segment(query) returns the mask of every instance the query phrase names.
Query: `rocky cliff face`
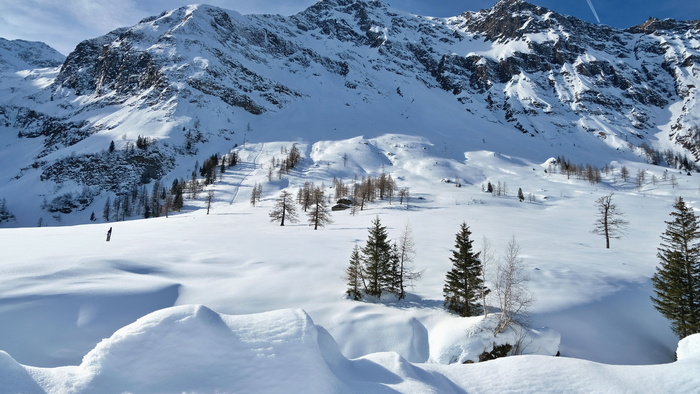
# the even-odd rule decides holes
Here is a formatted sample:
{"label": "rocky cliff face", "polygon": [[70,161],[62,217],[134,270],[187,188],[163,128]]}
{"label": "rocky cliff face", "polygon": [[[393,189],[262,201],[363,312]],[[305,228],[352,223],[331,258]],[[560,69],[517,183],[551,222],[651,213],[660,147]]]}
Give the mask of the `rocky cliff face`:
{"label": "rocky cliff face", "polygon": [[[600,120],[619,128],[621,138],[652,136],[661,122],[673,123],[676,131],[686,131],[694,125],[684,114],[695,108],[694,89],[697,76],[698,41],[693,34],[698,28],[698,22],[651,21],[625,31],[590,24],[522,1],[501,1],[491,9],[446,19],[422,18],[397,11],[378,1],[325,0],[290,18],[264,15],[248,17],[213,7],[185,7],[142,21],[139,25],[79,44],[63,65],[53,88],[69,89],[78,95],[105,96],[104,101],[120,103],[137,93],[151,90],[150,100],[205,94],[256,115],[281,109],[290,102],[315,93],[291,86],[288,77],[322,72],[344,79],[342,89],[371,89],[371,81],[384,72],[420,81],[427,87],[452,92],[456,104],[470,112],[487,111],[524,133],[537,134],[562,123],[570,131],[593,130]],[[654,117],[655,110],[683,100],[686,110],[669,120]],[[587,118],[571,123],[571,115]],[[676,140],[688,149],[693,143]]]}
{"label": "rocky cliff face", "polygon": [[[468,134],[475,139],[487,131],[468,126],[479,119],[492,127],[541,140],[543,155],[554,153],[552,145],[587,143],[605,149],[641,152],[637,147],[674,150],[700,158],[700,110],[697,94],[700,76],[700,23],[653,20],[626,30],[594,25],[518,0],[501,0],[492,9],[446,18],[426,18],[394,9],[380,1],[323,0],[293,17],[241,14],[209,6],[185,6],[79,44],[57,69],[16,74],[5,71],[0,89],[6,93],[0,101],[0,126],[6,146],[29,151],[13,171],[21,177],[34,172],[38,179],[67,182],[116,191],[122,186],[96,166],[84,165],[115,141],[118,150],[128,150],[140,135],[156,140],[143,155],[120,157],[122,167],[133,160],[132,184],[163,176],[177,166],[178,158],[249,139],[250,123],[261,129],[291,122],[285,138],[342,138],[360,134],[393,132],[403,129],[430,134],[438,127],[444,139],[456,141]],[[39,67],[58,65],[50,55],[26,60],[27,64]],[[350,111],[358,113],[356,125],[348,125],[347,118],[333,115]],[[448,121],[430,117],[447,111],[456,119]],[[0,58],[21,58],[26,51],[14,50]],[[81,162],[79,175],[67,162]],[[147,177],[137,163],[148,161]]]}

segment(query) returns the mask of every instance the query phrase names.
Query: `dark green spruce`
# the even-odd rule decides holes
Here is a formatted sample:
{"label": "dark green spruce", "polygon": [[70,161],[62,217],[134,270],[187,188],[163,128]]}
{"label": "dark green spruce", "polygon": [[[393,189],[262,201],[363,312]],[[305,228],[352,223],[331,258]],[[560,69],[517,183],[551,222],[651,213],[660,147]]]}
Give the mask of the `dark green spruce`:
{"label": "dark green spruce", "polygon": [[483,307],[480,302],[483,287],[482,272],[482,265],[479,259],[479,252],[474,253],[472,246],[473,242],[470,238],[471,233],[467,224],[463,222],[456,236],[455,250],[453,250],[451,260],[453,264],[452,268],[447,274],[443,291],[444,295],[444,305],[446,309],[459,315],[464,317],[471,316],[477,316],[483,312]]}
{"label": "dark green spruce", "polygon": [[392,248],[388,238],[387,228],[381,224],[379,217],[376,217],[369,229],[368,239],[361,252],[364,269],[363,274],[367,284],[367,294],[371,296],[380,297],[383,289],[385,289],[390,281]]}
{"label": "dark green spruce", "polygon": [[674,204],[675,211],[671,212],[672,220],[666,222],[667,226],[666,230],[661,237],[662,241],[657,255],[661,262],[652,278],[655,295],[651,297],[654,307],[671,322],[671,329],[681,338],[700,331],[700,225],[697,217],[691,208],[684,203],[683,199],[679,197]]}

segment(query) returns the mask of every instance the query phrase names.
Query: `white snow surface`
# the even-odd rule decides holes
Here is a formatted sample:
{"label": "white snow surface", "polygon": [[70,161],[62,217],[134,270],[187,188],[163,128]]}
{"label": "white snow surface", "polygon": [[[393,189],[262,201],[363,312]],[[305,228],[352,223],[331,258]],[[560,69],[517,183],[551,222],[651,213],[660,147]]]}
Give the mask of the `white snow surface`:
{"label": "white snow surface", "polygon": [[700,333],[694,334],[682,339],[679,343],[676,353],[679,360],[694,359],[700,359]]}
{"label": "white snow surface", "polygon": [[[180,156],[166,183],[179,176],[188,179],[195,162],[236,145],[242,161],[212,186],[215,201],[208,216],[203,198],[186,200],[184,211],[162,218],[105,223],[99,217],[108,193],[99,195],[88,209],[61,216],[40,210],[42,197],[80,188],[73,183],[55,184],[39,181],[40,173],[30,165],[42,148],[42,140],[17,138],[15,129],[0,125],[0,195],[18,221],[1,223],[0,249],[0,392],[243,392],[477,393],[482,392],[696,392],[700,384],[700,354],[697,334],[679,341],[650,301],[657,248],[677,195],[699,209],[697,176],[647,164],[625,141],[626,131],[607,119],[562,112],[563,124],[599,133],[563,133],[539,117],[526,116],[543,134],[535,137],[512,130],[485,111],[465,112],[450,92],[430,92],[421,84],[392,73],[366,74],[359,72],[374,51],[332,41],[349,51],[365,51],[344,80],[335,74],[302,69],[297,73],[281,73],[289,67],[282,58],[258,64],[242,56],[242,64],[305,94],[259,117],[206,98],[165,100],[143,111],[148,91],[117,106],[100,106],[97,98],[60,90],[64,101],[54,100],[48,89],[59,69],[12,71],[0,76],[0,89],[6,102],[26,103],[31,91],[31,105],[58,117],[66,106],[77,109],[73,119],[99,126],[99,132],[67,150],[49,153],[47,161],[79,152],[101,152],[114,140],[119,150],[142,133],[177,147],[185,138],[174,131],[198,122],[209,133],[197,156]],[[494,338],[495,299],[488,299],[490,317],[459,318],[443,310],[443,287],[456,232],[464,220],[470,227],[477,250],[486,236],[499,256],[512,236],[516,238],[535,299],[527,331],[509,330]],[[364,244],[370,222],[378,216],[395,240],[408,222],[413,230],[417,250],[414,265],[425,272],[405,300],[351,301],[345,297],[344,273],[354,244]],[[345,211],[332,213],[333,223],[315,232],[304,221],[280,227],[267,216],[282,189],[293,193],[308,180],[329,187],[334,177],[350,182],[354,177],[377,176],[384,170],[411,193],[408,204],[374,202],[354,216]],[[522,74],[501,88],[521,106],[536,108],[546,115],[553,111],[548,94],[566,102],[591,88],[591,79],[555,80],[555,89],[539,90],[532,75]],[[606,250],[602,238],[592,234],[597,198],[610,193],[630,224],[626,235]],[[615,168],[597,185],[552,171],[550,156],[562,154],[577,164],[609,165]],[[660,113],[656,146],[665,147],[671,118],[698,123],[693,111],[695,92]],[[268,164],[297,142],[303,157],[299,167],[281,179],[267,180]],[[469,38],[460,53],[498,56],[527,47],[527,41],[509,42],[500,47]],[[220,65],[184,44],[179,55],[194,62],[178,72],[189,76]],[[466,365],[494,346],[518,341],[523,355]],[[507,196],[496,197],[481,190],[487,182],[508,184]],[[632,175],[645,170],[644,184],[621,180],[619,169],[624,165]],[[248,201],[254,184],[263,184],[263,200],[253,208]],[[143,36],[161,37],[155,22],[136,27]],[[395,38],[389,23],[378,23],[374,31],[390,41]],[[183,43],[198,24],[179,24]],[[683,80],[696,87],[697,77],[688,71]],[[183,17],[207,6],[182,8]],[[487,286],[493,281],[494,266],[487,266]],[[358,89],[338,89],[347,82],[357,82]],[[246,19],[231,11],[231,20],[243,24]],[[519,187],[528,198],[522,203],[515,196]],[[163,52],[179,48],[156,43]],[[92,210],[99,219],[94,224],[87,220]],[[112,240],[105,243],[105,232],[112,227]],[[39,221],[54,227],[30,228]]]}
{"label": "white snow surface", "polygon": [[[299,166],[280,180],[267,181],[267,163],[293,142],[275,141],[238,146],[241,162],[227,171],[213,187],[215,200],[208,216],[202,198],[187,201],[183,212],[160,218],[53,227],[0,229],[1,270],[0,291],[0,381],[5,392],[82,392],[411,392],[693,392],[700,384],[697,336],[678,342],[665,319],[652,308],[650,278],[656,268],[656,249],[675,196],[683,195],[691,206],[697,205],[697,177],[670,171],[678,185],[662,180],[664,168],[633,162],[611,162],[616,169],[595,185],[552,171],[549,164],[487,151],[466,151],[463,161],[446,156],[426,138],[389,133],[381,137],[297,143],[304,157]],[[469,224],[477,250],[484,235],[491,241],[497,256],[515,235],[536,301],[531,308],[530,330],[492,336],[495,300],[489,299],[490,317],[459,318],[442,309],[442,290],[456,231],[463,220]],[[405,300],[352,301],[346,298],[343,276],[353,246],[366,240],[368,227],[376,216],[388,227],[389,236],[395,240],[409,222],[416,242],[415,268],[426,271]],[[349,181],[354,176],[388,171],[401,187],[410,187],[409,206],[387,201],[374,202],[354,216],[347,211],[333,212],[333,223],[316,232],[303,221],[280,226],[267,217],[281,189],[294,193],[306,180],[329,186],[334,176]],[[596,198],[610,192],[630,223],[627,234],[606,251],[602,237],[591,234]],[[472,364],[482,352],[519,339],[524,355]],[[647,178],[641,189],[619,177],[622,164],[633,174],[644,168]],[[507,183],[509,195],[498,197],[481,191],[486,181]],[[263,200],[254,208],[248,203],[253,184],[263,183]],[[518,186],[535,201],[519,202],[515,196]],[[112,241],[105,242],[105,232],[112,226]],[[487,266],[487,285],[495,270]]]}

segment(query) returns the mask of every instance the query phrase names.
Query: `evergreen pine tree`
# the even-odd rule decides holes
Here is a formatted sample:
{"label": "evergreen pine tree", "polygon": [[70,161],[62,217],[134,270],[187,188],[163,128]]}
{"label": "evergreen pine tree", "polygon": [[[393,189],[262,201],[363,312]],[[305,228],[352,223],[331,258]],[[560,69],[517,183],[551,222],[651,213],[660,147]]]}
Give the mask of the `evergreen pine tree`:
{"label": "evergreen pine tree", "polygon": [[388,240],[387,228],[381,224],[379,217],[376,217],[369,229],[368,239],[365,245],[362,249],[363,274],[367,284],[367,294],[376,297],[380,297],[383,289],[387,284],[387,277],[389,273],[391,254],[391,247]]}
{"label": "evergreen pine tree", "polygon": [[176,211],[180,211],[184,205],[183,190],[183,185],[185,184],[185,180],[179,181],[176,178],[173,182],[171,189],[171,193],[173,196],[172,206],[172,210]]}
{"label": "evergreen pine tree", "polygon": [[685,205],[683,199],[679,197],[674,204],[675,211],[671,213],[673,220],[666,222],[668,229],[661,235],[662,240],[657,256],[661,260],[656,272],[652,278],[655,295],[651,297],[655,308],[671,321],[671,329],[681,338],[700,331],[700,221],[691,208]]}
{"label": "evergreen pine tree", "polygon": [[356,244],[351,254],[350,264],[346,271],[345,279],[347,280],[348,287],[346,294],[354,300],[360,300],[362,297],[362,291],[365,290],[364,279],[362,273],[362,264],[359,247]]}
{"label": "evergreen pine tree", "polygon": [[[396,242],[391,243],[391,251],[387,273],[385,276],[386,278],[386,288],[385,290],[389,292],[398,296],[400,292],[401,273],[400,258],[400,254],[398,246]],[[402,299],[403,297],[398,298]]]}
{"label": "evergreen pine tree", "polygon": [[482,306],[480,300],[483,288],[482,273],[482,267],[479,257],[479,252],[474,253],[472,247],[473,241],[469,238],[471,233],[465,221],[463,222],[456,236],[455,250],[452,251],[453,255],[450,259],[453,263],[452,269],[447,273],[445,285],[443,289],[444,297],[444,305],[448,310],[456,313],[463,317],[470,316],[476,316],[482,312]]}

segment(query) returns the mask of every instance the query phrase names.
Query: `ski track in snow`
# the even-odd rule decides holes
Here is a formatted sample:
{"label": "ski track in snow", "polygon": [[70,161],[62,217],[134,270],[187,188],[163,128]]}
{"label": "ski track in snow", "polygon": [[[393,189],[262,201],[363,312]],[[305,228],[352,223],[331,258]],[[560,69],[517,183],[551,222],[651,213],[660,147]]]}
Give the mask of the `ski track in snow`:
{"label": "ski track in snow", "polygon": [[[259,164],[258,161],[264,149],[264,143],[260,143],[260,149],[258,149],[253,160],[248,163],[249,171],[245,172],[238,182],[234,187],[232,191],[232,195],[230,205],[233,205],[239,193],[241,187],[246,179],[252,175],[258,167]],[[246,164],[245,162],[240,164]]]}

